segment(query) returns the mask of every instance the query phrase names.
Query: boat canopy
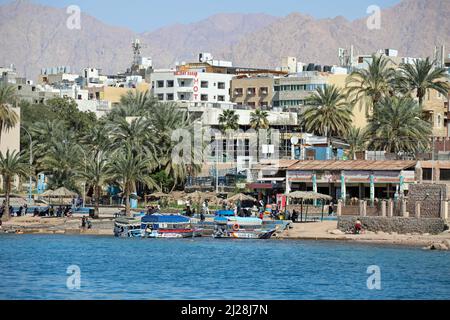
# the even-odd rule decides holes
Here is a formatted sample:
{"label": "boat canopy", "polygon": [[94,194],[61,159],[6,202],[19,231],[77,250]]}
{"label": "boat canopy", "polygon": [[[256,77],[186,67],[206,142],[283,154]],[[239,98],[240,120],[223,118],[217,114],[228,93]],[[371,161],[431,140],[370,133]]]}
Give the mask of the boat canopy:
{"label": "boat canopy", "polygon": [[217,223],[222,224],[226,224],[230,223],[234,224],[236,223],[240,225],[262,225],[262,220],[258,218],[244,217],[238,217],[232,216],[234,217],[217,217],[213,220]]}
{"label": "boat canopy", "polygon": [[144,223],[189,223],[190,219],[187,217],[179,215],[164,215],[154,214],[152,215],[147,215],[143,217],[142,216],[141,222]]}
{"label": "boat canopy", "polygon": [[220,210],[216,212],[216,216],[234,216],[234,211],[232,210]]}

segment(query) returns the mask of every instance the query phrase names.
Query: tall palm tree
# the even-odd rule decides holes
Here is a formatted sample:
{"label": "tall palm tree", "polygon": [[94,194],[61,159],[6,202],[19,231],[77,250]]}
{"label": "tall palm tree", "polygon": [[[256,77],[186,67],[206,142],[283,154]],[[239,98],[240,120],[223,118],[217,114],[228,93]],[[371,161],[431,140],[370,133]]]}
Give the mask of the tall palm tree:
{"label": "tall palm tree", "polygon": [[383,55],[377,55],[373,54],[371,58],[372,61],[369,64],[367,69],[360,69],[353,71],[347,79],[346,87],[349,95],[355,102],[364,101],[366,106],[366,113],[368,114],[381,99],[385,96],[392,95],[393,91],[392,88],[396,78],[396,71],[390,66],[391,60]]}
{"label": "tall palm tree", "polygon": [[366,149],[367,139],[367,135],[365,130],[360,128],[352,127],[351,127],[345,136],[345,142],[349,144],[349,148],[348,152],[350,157],[352,160],[356,160],[356,152],[365,151]]}
{"label": "tall palm tree", "polygon": [[269,115],[267,111],[262,110],[258,108],[253,112],[250,115],[250,124],[251,128],[257,131],[256,134],[257,139],[256,143],[257,161],[258,163],[259,161],[259,130],[264,129],[269,129],[270,125],[268,118]]}
{"label": "tall palm tree", "polygon": [[198,146],[194,145],[192,149],[191,159],[191,163],[176,163],[172,153],[178,142],[172,141],[172,135],[175,130],[186,130],[192,138],[194,131],[193,122],[188,113],[180,109],[176,104],[168,103],[162,103],[159,107],[148,119],[148,126],[152,132],[158,133],[153,135],[156,139],[155,143],[158,147],[157,149],[160,166],[173,181],[172,191],[180,184],[184,182],[189,175],[193,175],[197,173],[201,170],[201,164],[193,162],[194,159],[202,159],[201,154],[203,150],[203,146]]}
{"label": "tall palm tree", "polygon": [[10,219],[10,214],[9,210],[10,202],[10,196],[12,188],[12,184],[16,176],[20,177],[19,178],[28,176],[29,170],[29,164],[23,153],[20,153],[15,151],[11,152],[9,150],[4,154],[0,153],[0,174],[3,178],[4,189],[5,193],[5,207],[2,219],[6,221]]}
{"label": "tall palm tree", "polygon": [[4,129],[5,130],[9,130],[17,124],[19,120],[19,116],[15,111],[11,109],[11,106],[17,101],[16,90],[14,86],[4,83],[0,83],[0,141]]}
{"label": "tall palm tree", "polygon": [[239,122],[238,124],[239,119],[239,115],[233,110],[224,110],[222,114],[219,117],[219,123],[223,132],[227,130],[235,130],[239,129]]}
{"label": "tall palm tree", "polygon": [[442,94],[447,98],[450,88],[449,84],[446,80],[447,75],[445,69],[435,66],[435,61],[431,61],[429,57],[424,60],[417,59],[413,64],[403,64],[400,66],[401,72],[401,78],[406,85],[406,88],[412,91],[416,91],[416,95],[419,101],[419,105],[422,106],[423,104],[424,97],[429,90],[434,90]]}
{"label": "tall palm tree", "polygon": [[432,132],[430,123],[422,118],[422,111],[418,104],[410,96],[400,97],[384,97],[378,104],[369,120],[367,131],[368,131],[369,146],[377,150],[398,154],[404,153],[413,154],[417,152],[425,151],[429,146],[429,136]]}
{"label": "tall palm tree", "polygon": [[149,187],[159,189],[159,187],[150,176],[150,174],[155,167],[154,163],[150,160],[154,157],[142,152],[137,153],[130,144],[125,144],[123,147],[115,152],[109,166],[112,178],[122,189],[126,204],[126,212],[129,217],[131,215],[130,202],[130,196],[132,192],[136,192],[136,183],[140,182],[145,184]]}
{"label": "tall palm tree", "polygon": [[112,176],[111,173],[110,166],[108,162],[109,157],[105,152],[101,151],[95,151],[90,153],[88,157],[87,162],[80,165],[77,174],[78,177],[86,181],[94,190],[95,206],[94,212],[97,219],[99,215],[99,202],[101,194],[101,189]]}
{"label": "tall palm tree", "polygon": [[342,89],[340,89],[333,85],[323,88],[319,87],[315,93],[306,99],[307,106],[301,114],[301,120],[306,131],[313,132],[327,137],[329,144],[331,136],[336,136],[340,137],[344,136],[351,126],[352,120],[352,106],[348,103],[347,98]]}

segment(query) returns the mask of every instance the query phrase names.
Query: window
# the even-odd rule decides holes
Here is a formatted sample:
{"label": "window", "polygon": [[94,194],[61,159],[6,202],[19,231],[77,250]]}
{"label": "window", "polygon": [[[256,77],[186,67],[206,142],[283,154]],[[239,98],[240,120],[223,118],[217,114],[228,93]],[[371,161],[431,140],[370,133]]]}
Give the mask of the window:
{"label": "window", "polygon": [[158,94],[158,99],[159,101],[163,101],[164,99],[164,94]]}
{"label": "window", "polygon": [[243,95],[243,88],[235,88],[234,93],[235,96],[239,96]]}
{"label": "window", "polygon": [[255,95],[256,93],[256,88],[248,88],[247,91],[247,95]]}
{"label": "window", "polygon": [[218,97],[218,101],[223,102],[225,101],[225,96],[223,95],[219,95]]}
{"label": "window", "polygon": [[432,169],[428,169],[424,168],[423,170],[423,174],[422,179],[427,181],[431,181],[432,179]]}
{"label": "window", "polygon": [[36,87],[33,86],[32,89],[33,93],[34,92],[36,91]]}
{"label": "window", "polygon": [[174,95],[172,93],[168,93],[170,94],[167,94],[166,99],[168,101],[173,101],[174,99]]}
{"label": "window", "polygon": [[268,87],[261,87],[260,90],[260,95],[267,95],[268,93]]}
{"label": "window", "polygon": [[443,181],[450,181],[450,169],[440,169],[440,180]]}
{"label": "window", "polygon": [[248,106],[255,107],[256,105],[256,103],[254,102],[250,102],[249,101]]}
{"label": "window", "polygon": [[268,106],[268,102],[261,102],[260,105],[262,107],[267,107]]}
{"label": "window", "polygon": [[172,80],[168,80],[167,83],[167,87],[170,88],[174,87],[174,81]]}
{"label": "window", "polygon": [[208,88],[208,81],[201,81],[201,88]]}
{"label": "window", "polygon": [[18,87],[18,90],[22,90],[22,86],[20,84]]}
{"label": "window", "polygon": [[82,95],[78,95],[78,100],[82,100]]}
{"label": "window", "polygon": [[159,88],[163,88],[164,86],[164,81],[160,80],[158,81],[157,82],[157,87]]}
{"label": "window", "polygon": [[201,97],[201,101],[208,101],[208,95],[204,94],[202,94]]}
{"label": "window", "polygon": [[225,89],[225,82],[218,82],[218,89]]}

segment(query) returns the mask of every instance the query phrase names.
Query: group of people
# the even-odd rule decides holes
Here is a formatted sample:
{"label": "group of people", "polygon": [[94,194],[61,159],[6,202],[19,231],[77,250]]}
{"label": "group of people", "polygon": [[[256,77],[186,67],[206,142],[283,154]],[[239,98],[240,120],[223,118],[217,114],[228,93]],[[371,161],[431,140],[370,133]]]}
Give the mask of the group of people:
{"label": "group of people", "polygon": [[81,228],[84,229],[91,229],[92,225],[91,221],[85,216],[83,216],[81,222]]}
{"label": "group of people", "polygon": [[159,205],[153,206],[154,205],[148,206],[146,207],[147,211],[146,214],[148,215],[152,215],[160,212],[160,205],[158,204]]}

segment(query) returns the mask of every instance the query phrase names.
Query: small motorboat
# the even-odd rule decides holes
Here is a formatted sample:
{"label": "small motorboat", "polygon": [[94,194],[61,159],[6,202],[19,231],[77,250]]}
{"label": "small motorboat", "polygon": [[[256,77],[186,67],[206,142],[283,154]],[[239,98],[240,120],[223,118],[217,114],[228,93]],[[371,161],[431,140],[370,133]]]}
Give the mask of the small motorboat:
{"label": "small motorboat", "polygon": [[276,230],[275,228],[265,229],[263,227],[263,221],[258,218],[245,217],[225,216],[219,216],[214,219],[215,225],[213,236],[215,238],[223,238],[246,239],[269,239],[272,237]]}
{"label": "small motorboat", "polygon": [[188,238],[198,236],[200,236],[200,234],[197,230],[193,228],[190,217],[188,217],[176,214],[172,215],[153,214],[142,217],[141,222],[141,230],[143,238]]}
{"label": "small motorboat", "polygon": [[114,235],[117,237],[131,237],[133,238],[138,237],[142,237],[141,224],[141,220],[140,218],[128,217],[120,217],[115,220],[114,229]]}

